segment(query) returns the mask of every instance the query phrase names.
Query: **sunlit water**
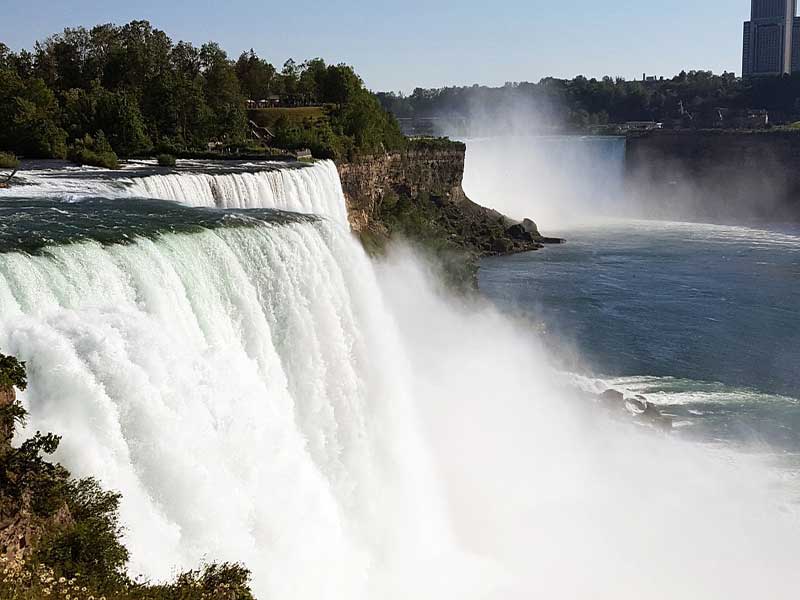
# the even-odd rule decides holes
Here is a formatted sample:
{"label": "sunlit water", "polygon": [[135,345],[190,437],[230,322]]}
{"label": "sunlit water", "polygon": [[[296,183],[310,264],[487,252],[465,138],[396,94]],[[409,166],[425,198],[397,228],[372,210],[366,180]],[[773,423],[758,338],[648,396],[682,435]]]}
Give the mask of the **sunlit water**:
{"label": "sunlit water", "polygon": [[[484,260],[480,274],[480,286],[484,293],[506,309],[528,313],[544,323],[551,339],[567,339],[581,354],[581,366],[587,366],[608,386],[643,394],[677,417],[678,435],[792,455],[800,453],[800,307],[800,227],[761,229],[697,224],[624,221],[560,232],[570,243],[541,252]],[[566,357],[565,368],[576,368],[575,360]]]}
{"label": "sunlit water", "polygon": [[[393,247],[383,261],[370,260],[348,228],[342,186],[332,162],[308,168],[234,172],[214,165],[163,174],[48,169],[23,175],[25,184],[0,193],[0,350],[26,361],[30,382],[21,399],[31,416],[20,438],[41,430],[64,435],[55,458],[78,476],[97,476],[105,487],[122,492],[121,519],[131,554],[130,573],[161,580],[206,561],[242,561],[253,572],[253,590],[259,599],[458,599],[671,600],[677,598],[794,600],[800,583],[797,496],[782,474],[751,455],[700,444],[634,425],[629,418],[611,419],[584,396],[562,386],[563,374],[550,365],[567,322],[543,336],[481,302],[448,297],[431,278],[426,264],[407,249]],[[515,260],[561,260],[581,248],[578,232],[567,232],[573,244]],[[541,261],[503,282],[548,275],[547,265]],[[589,388],[606,383],[575,374],[570,381]],[[550,294],[572,279],[551,273]],[[796,239],[787,234],[780,242],[792,252]]]}

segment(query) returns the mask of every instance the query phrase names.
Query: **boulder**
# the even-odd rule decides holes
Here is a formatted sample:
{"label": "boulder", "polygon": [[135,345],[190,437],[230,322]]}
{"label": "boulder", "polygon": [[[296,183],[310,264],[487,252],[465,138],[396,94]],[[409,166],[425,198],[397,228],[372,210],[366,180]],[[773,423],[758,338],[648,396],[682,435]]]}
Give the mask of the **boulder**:
{"label": "boulder", "polygon": [[535,237],[541,237],[537,226],[535,222],[530,219],[525,218],[520,224],[524,231],[530,234]]}
{"label": "boulder", "polygon": [[533,242],[533,236],[530,232],[526,231],[522,224],[516,224],[509,227],[506,231],[507,235],[515,240],[527,242]]}

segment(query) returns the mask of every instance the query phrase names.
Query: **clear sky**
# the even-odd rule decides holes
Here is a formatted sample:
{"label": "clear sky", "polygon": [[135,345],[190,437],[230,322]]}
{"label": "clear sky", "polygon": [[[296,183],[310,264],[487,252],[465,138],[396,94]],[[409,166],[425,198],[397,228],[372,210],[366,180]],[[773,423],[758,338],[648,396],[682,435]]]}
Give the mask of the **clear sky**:
{"label": "clear sky", "polygon": [[688,3],[675,0],[543,0],[395,0],[391,2],[356,0],[191,0],[0,0],[0,40],[15,50],[32,47],[35,41],[69,26],[147,19],[176,40],[217,41],[234,57],[250,47],[278,66],[289,56],[299,61],[318,56],[333,62],[353,64],[372,90],[410,90],[417,87],[471,84],[500,85],[507,81],[536,81],[544,76],[571,77],[575,75],[641,77],[642,73],[670,76],[686,68],[741,72],[742,23],[749,15],[749,0],[697,0]]}

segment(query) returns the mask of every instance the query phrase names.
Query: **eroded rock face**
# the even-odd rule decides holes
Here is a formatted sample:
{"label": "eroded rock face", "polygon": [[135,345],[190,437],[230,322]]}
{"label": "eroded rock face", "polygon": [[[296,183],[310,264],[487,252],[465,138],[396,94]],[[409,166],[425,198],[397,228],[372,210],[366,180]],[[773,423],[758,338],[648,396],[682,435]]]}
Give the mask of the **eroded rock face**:
{"label": "eroded rock face", "polygon": [[394,207],[401,203],[411,203],[423,218],[435,223],[449,241],[480,256],[535,250],[541,248],[542,241],[535,223],[528,219],[520,224],[495,211],[478,205],[468,199],[462,188],[465,154],[464,144],[453,143],[434,148],[413,149],[406,151],[365,158],[337,165],[348,206],[349,219],[353,231],[362,234],[366,232],[387,238],[391,235],[389,224]]}

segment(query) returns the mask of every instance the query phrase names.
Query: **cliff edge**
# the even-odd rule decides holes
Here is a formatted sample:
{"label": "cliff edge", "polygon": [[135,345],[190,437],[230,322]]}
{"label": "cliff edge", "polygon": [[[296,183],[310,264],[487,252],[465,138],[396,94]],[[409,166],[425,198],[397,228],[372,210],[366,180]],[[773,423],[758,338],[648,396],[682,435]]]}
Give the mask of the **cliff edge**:
{"label": "cliff edge", "polygon": [[409,140],[408,148],[403,151],[371,156],[337,164],[346,200],[351,228],[358,234],[367,250],[373,254],[381,252],[389,240],[398,237],[406,239],[424,248],[440,259],[451,282],[462,283],[467,279],[474,280],[479,257],[537,250],[544,244],[563,241],[541,236],[534,222],[527,219],[521,222],[514,221],[496,211],[481,206],[469,200],[462,187],[466,148],[465,144],[444,139]]}

